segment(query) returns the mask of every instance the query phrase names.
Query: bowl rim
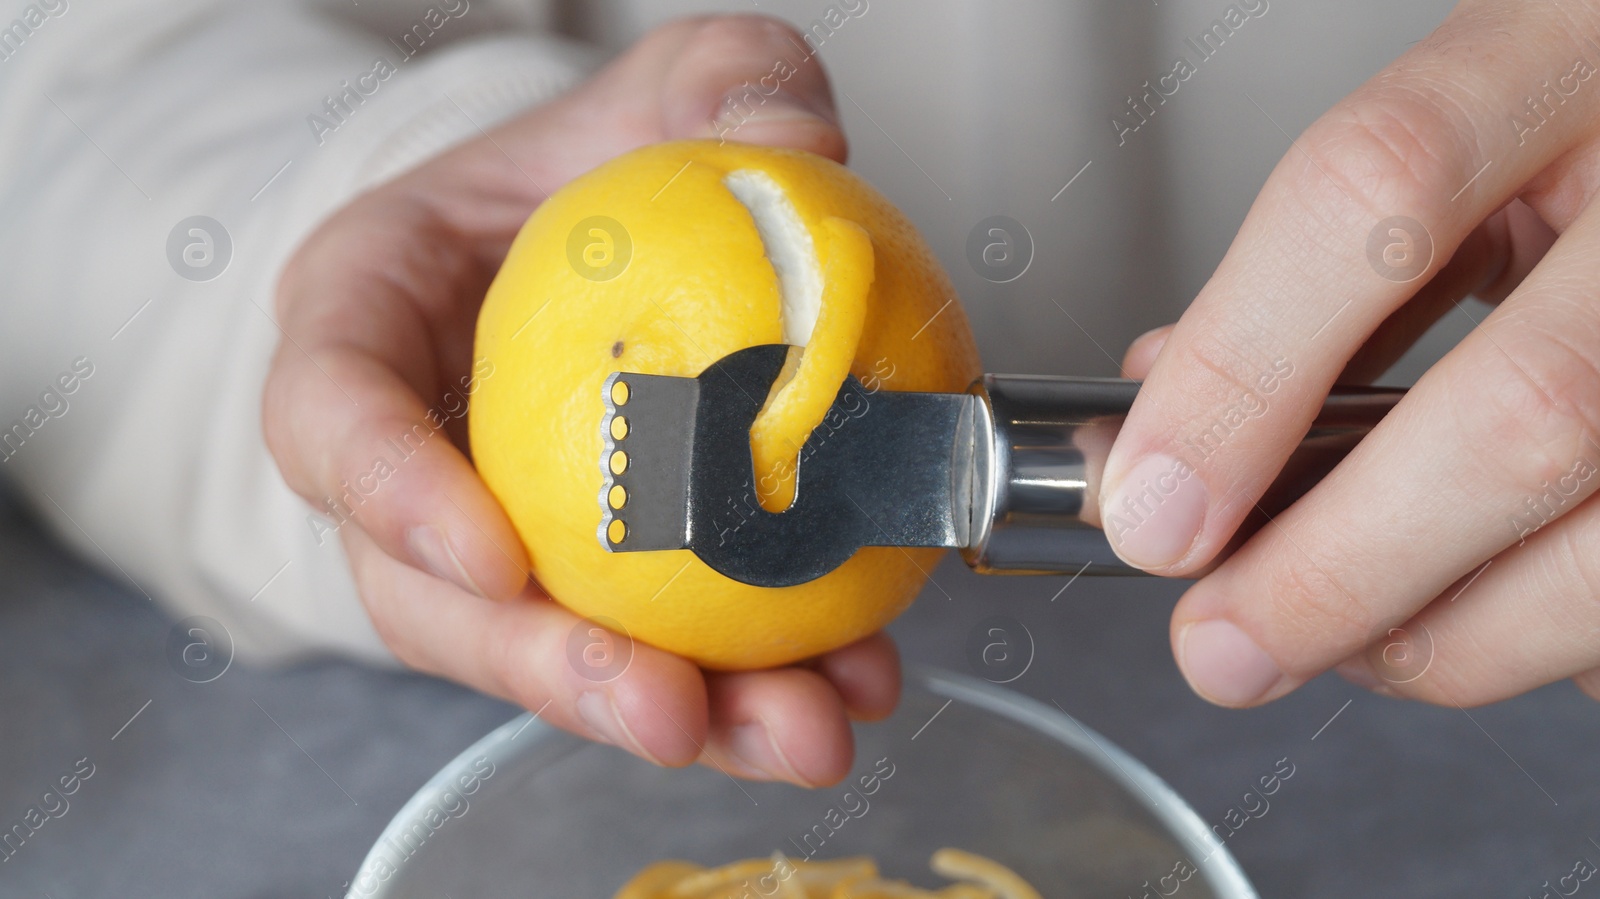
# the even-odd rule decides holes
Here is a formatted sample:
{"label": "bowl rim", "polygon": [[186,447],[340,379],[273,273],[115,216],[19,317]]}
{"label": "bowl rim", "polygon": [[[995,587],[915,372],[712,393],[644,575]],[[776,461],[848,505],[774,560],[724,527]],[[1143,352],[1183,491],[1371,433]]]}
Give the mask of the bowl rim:
{"label": "bowl rim", "polygon": [[[978,678],[920,664],[906,664],[902,680],[948,700],[934,718],[957,699],[1040,732],[1074,750],[1107,777],[1127,788],[1130,796],[1167,827],[1169,833],[1191,853],[1188,859],[1215,895],[1223,899],[1260,899],[1257,892],[1225,844],[1214,840],[1205,822],[1183,797],[1145,764],[1061,708]],[[525,731],[533,730],[534,741],[567,733],[541,720],[538,713],[524,711],[483,736],[455,756],[420,786],[385,826],[353,875],[345,899],[388,899],[399,878],[380,878],[376,890],[357,892],[362,877],[375,870],[379,861],[393,868],[381,851],[431,811],[437,792],[451,787],[458,775],[471,770],[475,761],[484,758],[497,765],[507,762],[529,742],[516,743]]]}

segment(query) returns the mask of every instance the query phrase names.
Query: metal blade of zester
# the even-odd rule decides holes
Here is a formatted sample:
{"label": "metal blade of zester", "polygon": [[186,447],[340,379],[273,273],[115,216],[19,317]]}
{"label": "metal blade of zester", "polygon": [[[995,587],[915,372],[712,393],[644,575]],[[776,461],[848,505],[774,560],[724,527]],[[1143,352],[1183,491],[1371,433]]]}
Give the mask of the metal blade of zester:
{"label": "metal blade of zester", "polygon": [[783,513],[768,513],[759,503],[749,447],[749,429],[785,359],[786,346],[761,346],[731,354],[693,378],[617,373],[607,380],[604,391],[600,542],[616,552],[689,549],[713,568],[734,579],[762,586],[786,586],[806,582],[834,569],[862,546],[959,547],[967,542],[972,491],[972,432],[979,401],[971,395],[870,391],[852,376],[841,388],[830,411],[799,452],[796,501]]}

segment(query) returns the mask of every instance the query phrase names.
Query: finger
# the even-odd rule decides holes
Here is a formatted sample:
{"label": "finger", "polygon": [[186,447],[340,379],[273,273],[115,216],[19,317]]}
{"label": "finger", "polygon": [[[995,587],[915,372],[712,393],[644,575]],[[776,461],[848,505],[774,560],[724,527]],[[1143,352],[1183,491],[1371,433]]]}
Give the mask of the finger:
{"label": "finger", "polygon": [[649,35],[625,60],[593,81],[591,97],[573,97],[552,113],[593,115],[582,107],[593,102],[612,103],[610,108],[653,107],[656,120],[649,123],[656,140],[704,137],[809,150],[842,162],[847,151],[826,73],[800,33],[783,21],[762,15],[748,14],[706,17],[670,24]]}
{"label": "finger", "polygon": [[[645,145],[666,140],[705,138],[808,150],[843,163],[847,150],[826,73],[799,33],[781,21],[758,15],[727,15],[675,21],[654,30],[578,89],[494,130],[493,142],[476,143],[459,151],[472,157],[472,166],[440,160],[438,165],[473,186],[466,193],[473,196],[501,181],[533,183],[541,196],[606,160]],[[453,217],[464,230],[478,227],[465,216]]]}
{"label": "finger", "polygon": [[828,79],[822,65],[799,32],[783,21],[756,14],[709,19],[692,37],[661,84],[667,135],[674,137],[710,136],[723,140],[807,150],[843,162],[848,153]]}
{"label": "finger", "polygon": [[[1514,200],[1467,236],[1448,263],[1403,305],[1382,322],[1346,365],[1337,382],[1341,384],[1369,384],[1383,375],[1446,313],[1469,295],[1494,304],[1504,299],[1543,257],[1556,238],[1556,232],[1521,200]],[[1143,334],[1128,347],[1122,366],[1123,378],[1144,379],[1175,326],[1167,324]]]}
{"label": "finger", "polygon": [[1573,682],[1583,692],[1592,699],[1600,701],[1600,667],[1592,668],[1573,677]]}
{"label": "finger", "polygon": [[1558,238],[1559,232],[1548,223],[1543,216],[1522,200],[1511,201],[1500,214],[1504,219],[1507,246],[1502,247],[1507,257],[1499,268],[1499,274],[1473,292],[1476,297],[1490,304],[1499,304],[1512,293],[1544,258]]}
{"label": "finger", "polygon": [[[263,430],[286,482],[329,521],[319,540],[353,522],[363,529],[389,554],[479,595],[502,600],[518,595],[528,578],[528,560],[512,525],[452,439],[480,382],[494,373],[489,363],[461,365],[442,359],[435,339],[447,316],[430,314],[426,297],[459,289],[460,282],[448,261],[450,241],[435,217],[397,203],[379,202],[380,214],[369,214],[365,206],[353,207],[318,232],[325,237],[286,269],[280,284],[282,341],[276,354],[263,398]],[[385,273],[381,278],[324,257],[323,253],[368,244],[382,250],[367,260]],[[317,302],[326,295],[343,296],[343,303]],[[366,229],[392,229],[374,238]]]}
{"label": "finger", "polygon": [[1174,610],[1172,640],[1184,672],[1199,693],[1224,705],[1246,705],[1279,696],[1365,645],[1379,626],[1406,620],[1465,573],[1568,512],[1600,487],[1600,479],[1581,476],[1600,462],[1600,382],[1593,360],[1600,355],[1600,310],[1594,285],[1600,282],[1600,259],[1591,250],[1600,240],[1600,210],[1592,206],[1562,237],[1518,289],[1422,379],[1336,470],[1185,595]]}
{"label": "finger", "polygon": [[1600,545],[1600,503],[1589,501],[1460,580],[1411,619],[1386,630],[1372,647],[1340,666],[1340,672],[1356,682],[1390,694],[1444,705],[1473,706],[1501,700],[1571,676],[1587,691],[1597,685],[1594,670],[1600,654],[1591,636],[1600,624],[1600,609],[1593,600],[1600,594],[1600,569],[1594,552]]}
{"label": "finger", "polygon": [[489,602],[390,558],[357,527],[343,533],[364,602],[385,643],[410,667],[447,678],[538,712],[540,719],[588,738],[618,746],[651,762],[678,767],[695,761],[706,738],[708,715],[705,687],[698,669],[683,659],[619,635],[614,640],[594,631],[593,626],[530,588],[519,603]]}
{"label": "finger", "polygon": [[1553,244],[1556,233],[1524,202],[1516,199],[1472,232],[1462,243],[1448,263],[1419,290],[1414,297],[1389,316],[1348,362],[1337,381],[1342,384],[1368,384],[1382,376],[1442,317],[1469,295],[1491,303],[1499,303],[1522,281]]}
{"label": "finger", "polygon": [[849,716],[855,720],[878,721],[888,717],[894,710],[899,700],[902,684],[899,654],[892,639],[885,633],[880,632],[852,644],[821,656],[811,667],[837,691]]}
{"label": "finger", "polygon": [[809,788],[837,783],[848,774],[853,757],[853,737],[840,695],[820,674],[801,668],[785,668],[753,672],[707,672],[706,681],[712,716],[705,756],[708,763],[736,775],[752,779],[784,781]]}
{"label": "finger", "polygon": [[[1490,303],[1498,303],[1530,272],[1555,240],[1556,233],[1522,200],[1514,200],[1467,236],[1448,263],[1403,305],[1382,322],[1346,365],[1338,384],[1368,384],[1383,375],[1436,322],[1463,299],[1471,295]],[[1123,378],[1144,379],[1175,326],[1167,324],[1143,334],[1128,347],[1122,366]]]}
{"label": "finger", "polygon": [[[1367,337],[1449,259],[1468,234],[1593,128],[1600,91],[1575,89],[1533,135],[1507,126],[1506,110],[1522,109],[1527,71],[1544,71],[1550,58],[1581,58],[1587,53],[1563,18],[1531,4],[1497,6],[1505,15],[1480,17],[1471,2],[1458,8],[1431,40],[1419,45],[1305,131],[1271,175],[1221,265],[1177,325],[1152,370],[1107,463],[1108,490],[1100,509],[1114,547],[1130,564],[1173,576],[1199,570],[1224,546],[1304,434],[1328,390]],[[1242,421],[1230,411],[1248,394],[1267,401],[1264,413]],[[1520,37],[1515,43],[1496,38],[1507,29]]]}
{"label": "finger", "polygon": [[1157,356],[1171,334],[1175,325],[1168,324],[1151,330],[1136,338],[1126,352],[1121,366],[1122,377],[1138,380],[1144,379],[1148,374]]}

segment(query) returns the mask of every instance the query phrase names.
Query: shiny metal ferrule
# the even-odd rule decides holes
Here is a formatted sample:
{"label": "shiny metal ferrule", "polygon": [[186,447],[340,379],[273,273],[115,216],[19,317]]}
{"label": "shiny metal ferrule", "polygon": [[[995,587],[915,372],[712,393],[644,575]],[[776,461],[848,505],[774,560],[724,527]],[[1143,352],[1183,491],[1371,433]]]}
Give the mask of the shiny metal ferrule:
{"label": "shiny metal ferrule", "polygon": [[1105,455],[1136,395],[1139,383],[1120,379],[1059,378],[1012,375],[985,375],[969,391],[980,399],[973,417],[972,512],[968,542],[961,550],[966,563],[979,572],[1027,574],[1054,573],[1127,574],[1135,571],[1116,556],[1097,521],[1096,497],[1092,493]]}
{"label": "shiny metal ferrule", "polygon": [[[1138,574],[1115,554],[1099,520],[1098,491],[1105,460],[1138,391],[1140,383],[1128,380],[1006,375],[986,375],[968,391],[977,398],[970,426],[971,441],[970,518],[962,553],[969,566],[982,573],[1041,574]],[[1315,485],[1377,424],[1404,393],[1394,389],[1336,386],[1301,442],[1221,556],[1227,555],[1265,522]]]}

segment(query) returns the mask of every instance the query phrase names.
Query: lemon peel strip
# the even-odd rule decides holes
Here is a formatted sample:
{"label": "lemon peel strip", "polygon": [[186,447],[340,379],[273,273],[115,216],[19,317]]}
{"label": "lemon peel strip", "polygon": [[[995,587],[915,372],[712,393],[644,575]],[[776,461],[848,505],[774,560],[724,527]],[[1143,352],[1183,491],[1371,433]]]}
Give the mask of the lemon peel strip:
{"label": "lemon peel strip", "polygon": [[858,224],[831,216],[822,222],[819,237],[824,283],[820,314],[806,347],[792,353],[750,430],[753,466],[757,482],[757,499],[766,510],[778,513],[792,504],[796,493],[798,454],[813,430],[822,423],[853,363],[866,321],[867,302],[874,275],[874,257],[870,236]]}
{"label": "lemon peel strip", "polygon": [[658,895],[671,899],[719,899],[726,895],[739,895],[743,892],[737,889],[740,885],[753,880],[780,882],[790,879],[794,873],[793,863],[780,854],[775,853],[770,859],[752,859],[697,872],[673,884],[662,884],[668,888]]}
{"label": "lemon peel strip", "polygon": [[823,421],[854,360],[865,322],[867,302],[874,275],[874,255],[870,236],[857,224],[834,217],[824,218],[815,234],[809,230],[781,185],[767,173],[757,169],[737,169],[724,176],[723,183],[750,214],[777,278],[781,297],[779,313],[783,341],[793,347],[750,431],[757,500],[769,512],[781,512],[792,504],[796,494],[798,455],[809,435]]}
{"label": "lemon peel strip", "polygon": [[934,872],[951,880],[970,880],[991,888],[1005,899],[1042,899],[1040,893],[1012,870],[990,859],[955,848],[944,848],[935,852],[930,861],[930,866]]}
{"label": "lemon peel strip", "polygon": [[[828,861],[789,860],[780,850],[767,859],[751,859],[709,869],[678,861],[659,862],[643,870],[614,899],[730,899],[752,895],[752,888],[761,894],[814,899],[1041,899],[1040,893],[1009,868],[983,856],[952,848],[935,851],[929,867],[946,878],[962,880],[936,890],[924,890],[905,881],[882,879],[874,862],[865,856]],[[774,879],[778,888],[769,892],[764,886]],[[678,879],[672,877],[674,868],[686,872]],[[656,892],[641,892],[648,887]]]}
{"label": "lemon peel strip", "polygon": [[806,347],[814,332],[823,301],[823,275],[813,237],[782,187],[766,172],[756,169],[738,169],[727,174],[722,182],[751,215],[769,261],[778,277],[781,301],[780,316],[783,343],[793,346]]}

